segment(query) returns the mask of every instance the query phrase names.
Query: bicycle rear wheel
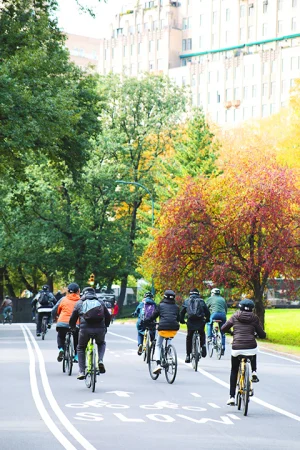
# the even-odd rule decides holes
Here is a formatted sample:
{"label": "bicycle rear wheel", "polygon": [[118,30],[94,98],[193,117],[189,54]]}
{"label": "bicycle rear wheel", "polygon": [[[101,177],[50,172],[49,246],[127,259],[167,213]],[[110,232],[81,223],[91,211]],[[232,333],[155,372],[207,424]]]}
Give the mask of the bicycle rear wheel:
{"label": "bicycle rear wheel", "polygon": [[42,340],[46,339],[45,338],[45,337],[47,330],[47,320],[48,322],[47,318],[43,318],[42,321],[41,328]]}
{"label": "bicycle rear wheel", "polygon": [[237,387],[236,401],[237,409],[240,410],[241,408],[241,403],[242,399],[241,397],[242,381],[241,379],[242,377],[240,369],[239,370],[238,374]]}
{"label": "bicycle rear wheel", "polygon": [[146,345],[146,363],[150,362],[149,361],[149,357],[151,344],[150,333],[148,330]]}
{"label": "bicycle rear wheel", "polygon": [[177,372],[177,355],[176,350],[172,345],[168,345],[166,349],[165,360],[166,358],[166,364],[165,373],[166,379],[169,384],[172,384],[175,380]]}
{"label": "bicycle rear wheel", "polygon": [[85,383],[88,388],[90,388],[92,383],[91,380],[91,367],[92,363],[91,362],[92,358],[92,354],[88,349],[86,352],[85,373]]}
{"label": "bicycle rear wheel", "polygon": [[222,338],[221,333],[219,330],[216,336],[216,354],[218,359],[220,360],[222,355]]}
{"label": "bicycle rear wheel", "polygon": [[249,365],[248,361],[245,365],[245,370],[244,381],[242,397],[243,408],[243,412],[244,416],[246,416],[248,412],[249,401],[250,387],[250,374]]}
{"label": "bicycle rear wheel", "polygon": [[154,380],[156,380],[158,378],[159,374],[154,374],[153,371],[156,367],[156,360],[154,359],[155,349],[155,341],[153,341],[150,347],[149,353],[148,364],[149,371],[150,377]]}
{"label": "bicycle rear wheel", "polygon": [[198,363],[201,357],[200,346],[199,334],[194,333],[193,337],[192,346],[192,366],[195,371],[197,371],[198,365]]}
{"label": "bicycle rear wheel", "polygon": [[143,355],[143,360],[146,361],[147,361],[147,351],[146,353],[147,348],[147,344],[148,334],[149,334],[148,330],[145,330],[145,333],[143,341],[143,349],[142,347]]}
{"label": "bicycle rear wheel", "polygon": [[92,355],[92,361],[91,376],[91,380],[92,392],[95,392],[96,383],[97,379],[97,355],[96,353],[97,351],[94,345]]}
{"label": "bicycle rear wheel", "polygon": [[211,358],[213,354],[214,344],[214,339],[213,337],[209,340],[207,340],[208,353],[210,357]]}
{"label": "bicycle rear wheel", "polygon": [[73,335],[70,335],[69,333],[68,358],[68,375],[71,376],[72,374],[73,365],[74,355],[74,350]]}

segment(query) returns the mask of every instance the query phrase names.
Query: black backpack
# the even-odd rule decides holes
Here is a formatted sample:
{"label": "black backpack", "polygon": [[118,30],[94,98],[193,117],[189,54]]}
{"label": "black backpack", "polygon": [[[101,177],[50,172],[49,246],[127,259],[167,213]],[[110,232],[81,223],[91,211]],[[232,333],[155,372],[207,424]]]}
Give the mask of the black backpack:
{"label": "black backpack", "polygon": [[104,311],[104,304],[99,300],[94,298],[90,299],[87,298],[87,299],[83,301],[82,308],[82,315],[86,322],[94,323],[101,322],[105,316]]}
{"label": "black backpack", "polygon": [[41,291],[38,301],[38,303],[42,306],[51,306],[51,302],[52,304],[49,294],[45,291]]}
{"label": "black backpack", "polygon": [[187,314],[189,319],[200,319],[204,318],[204,310],[202,304],[202,299],[199,297],[193,296],[189,299],[187,307]]}

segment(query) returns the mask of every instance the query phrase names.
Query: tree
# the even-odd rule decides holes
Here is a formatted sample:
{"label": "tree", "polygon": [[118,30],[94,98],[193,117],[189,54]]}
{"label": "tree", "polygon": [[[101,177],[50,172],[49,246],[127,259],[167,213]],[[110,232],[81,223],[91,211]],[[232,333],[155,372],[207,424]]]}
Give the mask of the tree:
{"label": "tree", "polygon": [[192,180],[182,194],[167,205],[160,223],[161,229],[157,231],[155,241],[148,249],[146,256],[152,259],[152,265],[156,267],[156,276],[162,278],[172,277],[171,280],[179,279],[178,288],[183,289],[192,282],[200,284],[205,280],[212,280],[217,284],[232,285],[239,286],[240,292],[251,291],[255,301],[257,314],[264,325],[264,292],[268,279],[279,273],[288,278],[299,276],[300,262],[299,245],[299,226],[298,217],[300,206],[300,194],[295,173],[290,169],[281,167],[275,160],[275,155],[270,161],[269,154],[263,154],[260,149],[253,150],[251,154],[243,152],[235,155],[235,159],[223,165],[224,173],[216,178]]}

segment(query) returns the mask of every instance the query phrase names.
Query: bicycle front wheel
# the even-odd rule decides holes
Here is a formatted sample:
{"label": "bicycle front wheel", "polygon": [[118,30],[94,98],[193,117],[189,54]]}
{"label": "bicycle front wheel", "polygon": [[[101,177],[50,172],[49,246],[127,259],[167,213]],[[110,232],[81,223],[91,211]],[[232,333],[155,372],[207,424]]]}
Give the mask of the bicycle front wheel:
{"label": "bicycle front wheel", "polygon": [[92,392],[95,392],[96,383],[97,379],[97,355],[96,353],[97,351],[95,347],[93,348],[92,357],[92,363],[91,374],[91,378]]}
{"label": "bicycle front wheel", "polygon": [[242,396],[243,408],[243,412],[244,416],[246,416],[248,412],[249,399],[250,389],[250,376],[249,363],[246,363],[245,368],[244,382]]}
{"label": "bicycle front wheel", "polygon": [[220,361],[221,358],[222,352],[222,338],[221,333],[219,330],[216,337],[216,353],[217,357]]}
{"label": "bicycle front wheel", "polygon": [[146,361],[148,364],[149,360],[150,350],[151,344],[150,333],[148,330],[146,345],[146,352],[145,350],[146,356]]}
{"label": "bicycle front wheel", "polygon": [[198,363],[201,357],[200,348],[200,344],[199,335],[194,333],[193,337],[192,346],[192,366],[195,371],[197,371],[198,365]]}
{"label": "bicycle front wheel", "polygon": [[143,349],[142,347],[143,355],[143,360],[146,361],[147,361],[147,351],[146,353],[147,345],[147,341],[149,332],[146,329],[145,332],[143,342]]}
{"label": "bicycle front wheel", "polygon": [[172,384],[175,380],[177,372],[177,355],[176,350],[172,345],[168,345],[166,349],[165,360],[166,358],[166,364],[165,373],[166,379],[169,384]]}
{"label": "bicycle front wheel", "polygon": [[156,367],[156,361],[154,357],[155,351],[155,341],[153,341],[151,345],[149,350],[148,365],[150,377],[154,380],[155,380],[158,378],[159,374],[154,374],[153,371]]}

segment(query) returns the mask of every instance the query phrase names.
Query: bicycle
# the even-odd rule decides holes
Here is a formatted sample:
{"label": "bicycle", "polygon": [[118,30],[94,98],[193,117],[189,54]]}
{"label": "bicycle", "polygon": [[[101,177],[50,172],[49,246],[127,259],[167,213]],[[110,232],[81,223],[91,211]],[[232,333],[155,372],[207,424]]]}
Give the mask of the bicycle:
{"label": "bicycle", "polygon": [[143,360],[146,361],[147,365],[149,362],[150,351],[151,341],[151,335],[150,331],[152,331],[148,328],[146,328],[144,334],[143,342],[142,347]]}
{"label": "bicycle", "polygon": [[11,312],[7,312],[5,316],[3,314],[3,318],[2,322],[4,326],[5,323],[9,323],[11,325],[13,321],[13,313]]}
{"label": "bicycle", "polygon": [[199,360],[200,362],[201,357],[201,353],[200,338],[198,330],[196,330],[193,335],[192,342],[192,349],[191,358],[192,366],[195,371],[197,371],[198,365]]}
{"label": "bicycle", "polygon": [[73,367],[74,357],[74,338],[73,333],[70,328],[67,333],[65,338],[64,349],[63,359],[62,363],[63,373],[67,372],[69,376],[71,376]]}
{"label": "bicycle", "polygon": [[248,398],[254,394],[252,386],[252,377],[250,376],[251,370],[251,359],[247,356],[240,355],[238,357],[240,361],[237,382],[237,386],[236,403],[238,410],[240,410],[243,402],[243,413],[245,417],[248,412],[249,401],[251,400]]}
{"label": "bicycle", "polygon": [[91,334],[88,342],[85,353],[86,360],[85,367],[85,382],[87,387],[90,388],[92,387],[92,392],[95,392],[95,390],[97,379],[97,375],[99,374],[98,365],[98,353],[97,348],[95,342],[96,335]]}
{"label": "bicycle", "polygon": [[218,359],[220,360],[222,355],[222,335],[220,329],[220,324],[223,321],[219,320],[213,320],[212,327],[212,336],[211,340],[208,339],[207,343],[209,356],[212,357],[214,349],[215,351],[216,349],[216,354]]}
{"label": "bicycle", "polygon": [[[168,342],[175,336],[176,332],[175,332],[174,336],[170,336],[170,332],[166,332],[169,336],[166,334],[161,348],[161,352],[160,356],[161,366],[165,371],[165,376],[168,383],[172,384],[175,380],[177,372],[177,355],[175,347]],[[150,377],[154,380],[158,379],[159,373],[152,373],[156,366],[156,361],[154,358],[156,342],[156,336],[151,344],[149,352],[148,366],[150,375]],[[159,332],[162,336],[163,331]]]}

